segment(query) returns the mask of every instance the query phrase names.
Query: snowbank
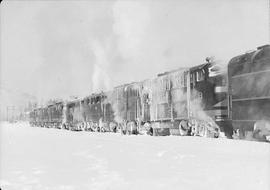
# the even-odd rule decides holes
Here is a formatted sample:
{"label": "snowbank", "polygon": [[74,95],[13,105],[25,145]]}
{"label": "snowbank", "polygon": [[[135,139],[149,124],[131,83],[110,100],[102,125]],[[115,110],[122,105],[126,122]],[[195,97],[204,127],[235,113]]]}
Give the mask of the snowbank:
{"label": "snowbank", "polygon": [[175,189],[216,189],[250,189],[270,190],[270,145],[266,143],[220,139],[172,136],[162,137],[140,136],[121,136],[121,134],[81,132],[42,128],[34,128],[25,123],[13,124],[1,123],[0,128],[0,185],[3,190],[32,189],[46,190],[61,189],[69,190],[94,189],[130,189],[164,189],[168,190]]}

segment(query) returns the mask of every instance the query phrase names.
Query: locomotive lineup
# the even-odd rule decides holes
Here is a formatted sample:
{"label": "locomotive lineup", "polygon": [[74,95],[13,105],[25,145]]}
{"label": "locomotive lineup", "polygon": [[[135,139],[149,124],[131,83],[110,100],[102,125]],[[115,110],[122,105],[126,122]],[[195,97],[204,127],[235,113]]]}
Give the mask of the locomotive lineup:
{"label": "locomotive lineup", "polygon": [[148,134],[156,136],[171,135],[191,135],[218,138],[222,133],[228,138],[238,137],[237,138],[243,139],[249,136],[256,140],[267,141],[270,135],[269,123],[270,115],[269,111],[270,107],[270,46],[266,45],[257,48],[255,51],[249,52],[232,58],[229,62],[226,71],[219,66],[207,58],[205,63],[193,67],[185,68],[179,68],[175,70],[159,74],[154,78],[122,85],[115,87],[110,91],[93,93],[86,97],[69,101],[59,101],[46,106],[37,108],[31,111],[29,115],[31,126],[65,129],[77,131],[120,132],[126,134]]}

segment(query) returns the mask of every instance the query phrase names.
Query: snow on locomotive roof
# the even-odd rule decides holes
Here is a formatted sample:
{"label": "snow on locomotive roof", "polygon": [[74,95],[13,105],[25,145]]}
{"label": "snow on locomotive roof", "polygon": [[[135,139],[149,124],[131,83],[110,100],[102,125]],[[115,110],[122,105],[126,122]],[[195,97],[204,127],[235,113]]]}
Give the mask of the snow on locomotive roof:
{"label": "snow on locomotive roof", "polygon": [[230,65],[235,63],[241,61],[241,59],[243,59],[247,57],[247,55],[252,55],[254,56],[250,56],[251,62],[253,62],[256,57],[256,56],[258,53],[259,52],[262,50],[269,48],[270,46],[269,44],[265,44],[267,45],[264,45],[257,47],[257,50],[251,50],[244,53],[240,55],[233,57],[229,62]]}
{"label": "snow on locomotive roof", "polygon": [[[63,104],[63,101],[56,101],[58,102],[54,102],[47,105],[47,107],[50,107],[57,104]],[[45,107],[46,107],[46,106],[45,105]]]}
{"label": "snow on locomotive roof", "polygon": [[184,67],[169,71],[168,71],[161,73],[157,74],[157,77],[160,77],[166,75],[171,74],[175,72],[184,71],[191,71],[191,72],[193,71],[202,69],[206,66],[211,66],[214,64],[212,63],[204,63],[196,66],[190,67]]}
{"label": "snow on locomotive roof", "polygon": [[214,63],[208,62],[210,63],[206,63],[191,67],[190,68],[189,70],[192,72],[193,71],[202,69],[207,66],[213,66]]}
{"label": "snow on locomotive roof", "polygon": [[258,50],[261,49],[270,47],[270,44],[265,44],[267,45],[264,45],[257,47]]}
{"label": "snow on locomotive roof", "polygon": [[161,73],[157,74],[157,77],[159,77],[169,74],[180,71],[181,70],[188,70],[188,68],[184,68],[183,67],[176,69],[169,71],[168,71]]}
{"label": "snow on locomotive roof", "polygon": [[141,82],[130,82],[132,83],[127,83],[113,87],[116,88],[121,88],[132,85],[140,83]]}

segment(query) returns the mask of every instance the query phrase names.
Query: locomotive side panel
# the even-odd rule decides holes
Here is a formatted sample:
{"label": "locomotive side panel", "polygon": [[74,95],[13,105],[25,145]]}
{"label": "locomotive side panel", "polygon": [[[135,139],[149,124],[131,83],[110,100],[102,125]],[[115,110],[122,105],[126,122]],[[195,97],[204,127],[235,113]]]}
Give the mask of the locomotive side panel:
{"label": "locomotive side panel", "polygon": [[104,121],[106,122],[110,122],[114,121],[114,114],[112,105],[109,103],[107,103],[103,105],[104,109]]}
{"label": "locomotive side panel", "polygon": [[228,66],[228,76],[229,86],[228,90],[229,104],[229,115],[233,125],[234,129],[240,130],[240,137],[243,138],[249,133],[254,130],[255,123],[261,120],[270,121],[270,116],[269,112],[270,106],[270,81],[269,77],[270,71],[270,48],[268,44],[267,46],[259,47],[257,50],[231,59]]}
{"label": "locomotive side panel", "polygon": [[235,101],[233,102],[234,106],[233,113],[233,120],[244,121],[242,120],[252,121],[256,122],[255,121],[265,118],[270,118],[270,111],[269,113],[270,107],[270,99],[259,99],[255,100],[251,100],[245,101],[246,100],[240,101]]}
{"label": "locomotive side panel", "polygon": [[170,94],[170,80],[168,75],[164,75],[157,78],[152,81],[152,90],[153,92],[152,97],[152,101],[150,111],[150,117],[151,121],[155,121],[170,120],[172,115],[171,116],[172,113],[170,101],[171,101]]}
{"label": "locomotive side panel", "polygon": [[126,85],[121,85],[123,86],[116,87],[114,88],[113,95],[114,98],[113,103],[114,101],[113,105],[115,120],[116,122],[120,123],[127,120],[127,95],[125,91],[126,89]]}
{"label": "locomotive side panel", "polygon": [[80,101],[76,101],[75,104],[73,112],[73,122],[77,124],[78,123],[82,121],[83,120],[82,117],[80,103]]}
{"label": "locomotive side panel", "polygon": [[48,107],[47,107],[43,108],[43,110],[42,117],[43,115],[42,120],[42,121],[46,126],[47,127],[48,127],[48,123],[50,118],[49,117]]}
{"label": "locomotive side panel", "polygon": [[270,72],[266,70],[265,71],[243,75],[236,76],[231,78],[231,82],[232,98],[235,99],[253,98],[260,97],[269,97],[270,95],[270,78],[269,76]]}
{"label": "locomotive side panel", "polygon": [[141,90],[140,94],[141,102],[141,120],[145,122],[149,122],[151,118],[151,115],[152,99],[153,92],[152,87],[152,80],[146,80],[142,82]]}
{"label": "locomotive side panel", "polygon": [[63,121],[63,102],[62,102],[58,104],[57,103],[55,110],[56,108],[55,113],[55,119],[54,117],[55,122],[60,123],[64,122]]}
{"label": "locomotive side panel", "polygon": [[103,92],[102,94],[101,104],[102,112],[102,120],[107,123],[113,122],[114,120],[114,115],[113,104],[114,102],[113,91]]}
{"label": "locomotive side panel", "polygon": [[92,96],[90,102],[90,120],[94,122],[99,122],[99,120],[103,117],[101,104],[102,98],[100,95],[95,95],[97,96]]}
{"label": "locomotive side panel", "polygon": [[51,128],[52,127],[54,126],[59,127],[63,121],[63,104],[64,103],[60,102],[58,103],[57,103],[50,105],[47,107],[48,117],[48,124]]}
{"label": "locomotive side panel", "polygon": [[188,117],[187,102],[187,84],[186,86],[187,78],[187,73],[186,69],[182,69],[170,74],[171,88],[170,92],[171,94],[171,101],[173,113],[172,118],[175,120],[180,120]]}
{"label": "locomotive side panel", "polygon": [[32,126],[36,126],[37,124],[37,110],[36,109],[32,110],[29,114],[29,121],[31,125]]}
{"label": "locomotive side panel", "polygon": [[55,110],[54,109],[54,105],[50,105],[47,107],[48,117],[48,121],[47,121],[51,127],[52,122],[53,124],[53,119]]}
{"label": "locomotive side panel", "polygon": [[140,83],[134,83],[136,84],[131,84],[127,86],[125,93],[126,93],[127,101],[127,121],[136,121],[141,115],[141,111],[140,94]]}
{"label": "locomotive side panel", "polygon": [[75,102],[69,102],[68,104],[67,102],[66,108],[67,106],[66,111],[66,122],[71,124],[72,122],[73,124],[74,118],[74,112],[75,106]]}
{"label": "locomotive side panel", "polygon": [[82,117],[84,122],[87,122],[91,121],[89,116],[90,114],[90,108],[89,104],[90,102],[89,97],[84,98],[81,102],[81,107]]}

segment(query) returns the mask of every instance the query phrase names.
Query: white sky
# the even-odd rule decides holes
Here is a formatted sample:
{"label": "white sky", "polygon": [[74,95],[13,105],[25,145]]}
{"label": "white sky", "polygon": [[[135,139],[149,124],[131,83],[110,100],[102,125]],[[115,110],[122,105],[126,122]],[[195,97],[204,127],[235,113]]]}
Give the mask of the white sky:
{"label": "white sky", "polygon": [[[40,1],[28,1],[5,1],[1,3],[1,86],[9,89],[32,94],[40,98],[67,97],[71,95],[83,96],[101,89],[105,90],[119,84],[146,79],[154,76],[158,73],[181,67],[202,64],[207,56],[213,56],[219,61],[225,63],[232,57],[261,45],[269,43],[269,16],[267,0],[203,0],[184,0],[156,1],[152,0],[122,1]],[[2,94],[2,101],[11,102],[15,100],[4,90]]]}

